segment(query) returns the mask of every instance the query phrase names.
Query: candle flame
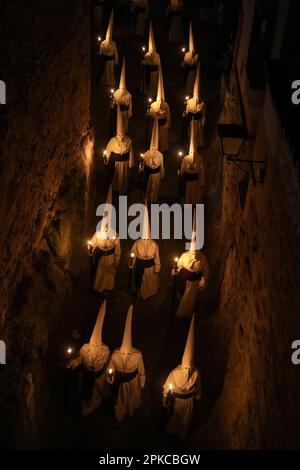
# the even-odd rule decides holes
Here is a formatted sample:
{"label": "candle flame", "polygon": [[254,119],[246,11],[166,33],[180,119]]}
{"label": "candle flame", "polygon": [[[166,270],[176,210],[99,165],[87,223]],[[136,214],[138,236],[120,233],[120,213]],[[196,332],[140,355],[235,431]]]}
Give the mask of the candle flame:
{"label": "candle flame", "polygon": [[189,96],[188,95],[185,97],[186,101],[189,100]]}
{"label": "candle flame", "polygon": [[144,46],[142,46],[142,50],[145,51],[146,49],[146,47]]}
{"label": "candle flame", "polygon": [[72,353],[73,349],[70,347],[67,348],[67,353],[70,354]]}
{"label": "candle flame", "polygon": [[175,257],[175,263],[179,262],[178,261],[178,257]]}
{"label": "candle flame", "polygon": [[142,153],[140,153],[140,157],[143,157],[145,155]]}
{"label": "candle flame", "polygon": [[115,90],[114,89],[113,87],[110,91],[112,95],[113,94]]}
{"label": "candle flame", "polygon": [[113,370],[111,367],[108,372],[110,374],[112,374]]}
{"label": "candle flame", "polygon": [[186,50],[186,48],[184,47],[182,47],[182,52],[185,52]]}
{"label": "candle flame", "polygon": [[183,154],[182,150],[181,152],[180,150],[178,153],[178,156],[182,156]]}
{"label": "candle flame", "polygon": [[130,254],[131,258],[134,258],[135,256],[135,254],[133,252]]}
{"label": "candle flame", "polygon": [[101,42],[101,36],[98,36],[97,38],[98,42]]}
{"label": "candle flame", "polygon": [[152,98],[149,98],[148,101],[150,104],[152,102]]}
{"label": "candle flame", "polygon": [[169,391],[172,391],[173,387],[173,384],[170,383],[169,386]]}

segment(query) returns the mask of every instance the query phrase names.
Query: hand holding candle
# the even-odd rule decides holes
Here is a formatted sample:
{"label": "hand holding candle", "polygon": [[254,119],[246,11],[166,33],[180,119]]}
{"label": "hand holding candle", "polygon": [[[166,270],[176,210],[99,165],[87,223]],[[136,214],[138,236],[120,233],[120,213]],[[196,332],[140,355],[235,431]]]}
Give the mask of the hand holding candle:
{"label": "hand holding candle", "polygon": [[131,251],[130,258],[130,269],[133,269],[134,265],[135,258],[135,254],[132,252]]}

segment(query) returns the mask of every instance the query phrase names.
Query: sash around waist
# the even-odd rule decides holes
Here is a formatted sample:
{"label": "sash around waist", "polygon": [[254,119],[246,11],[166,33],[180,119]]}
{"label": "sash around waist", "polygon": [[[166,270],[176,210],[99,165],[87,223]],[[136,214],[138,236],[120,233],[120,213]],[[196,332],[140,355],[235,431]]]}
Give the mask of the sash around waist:
{"label": "sash around waist", "polygon": [[193,281],[200,280],[202,276],[202,272],[197,272],[189,271],[188,269],[184,268],[183,267],[180,271],[180,277],[185,281]]}
{"label": "sash around waist", "polygon": [[158,65],[144,64],[144,67],[150,72],[158,71]]}
{"label": "sash around waist", "polygon": [[101,54],[102,60],[105,61],[109,61],[114,60],[114,53],[113,55],[109,55]]}
{"label": "sash around waist", "polygon": [[190,182],[198,180],[199,176],[199,174],[197,173],[190,173],[184,172],[183,175],[184,180],[188,182]]}
{"label": "sash around waist", "polygon": [[138,369],[133,370],[135,371],[129,372],[123,372],[117,371],[116,374],[115,380],[119,383],[126,383],[132,380],[136,377],[138,373]]}
{"label": "sash around waist", "polygon": [[159,166],[156,168],[150,168],[149,166],[145,165],[145,168],[144,168],[147,175],[156,174],[160,172],[160,166]]}
{"label": "sash around waist", "polygon": [[200,111],[196,113],[188,112],[188,116],[187,116],[189,120],[200,120],[201,116],[201,111]]}
{"label": "sash around waist", "polygon": [[174,392],[173,393],[174,398],[187,399],[188,399],[194,396],[194,392],[189,392],[185,394]]}
{"label": "sash around waist", "polygon": [[137,257],[136,259],[136,263],[141,267],[144,268],[148,268],[154,266],[154,260],[153,258],[149,259],[142,259]]}
{"label": "sash around waist", "polygon": [[129,156],[130,156],[129,152],[126,152],[122,154],[118,154],[114,152],[111,152],[109,159],[109,163],[124,162],[129,160]]}
{"label": "sash around waist", "polygon": [[99,252],[99,255],[102,256],[107,256],[111,255],[115,253],[115,248],[110,248],[112,249],[105,250],[98,248]]}

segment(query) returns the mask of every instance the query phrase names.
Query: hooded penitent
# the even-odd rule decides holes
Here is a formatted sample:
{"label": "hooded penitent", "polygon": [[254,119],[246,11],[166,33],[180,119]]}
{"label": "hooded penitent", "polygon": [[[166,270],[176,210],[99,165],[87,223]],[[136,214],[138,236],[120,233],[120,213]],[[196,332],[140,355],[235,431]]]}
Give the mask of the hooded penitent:
{"label": "hooded penitent", "polygon": [[102,344],[102,331],[106,310],[106,299],[105,299],[102,304],[100,308],[94,328],[92,334],[90,338],[90,345],[97,346]]}
{"label": "hooded penitent", "polygon": [[189,35],[189,51],[191,54],[195,52],[194,39],[193,35],[192,22],[190,22]]}
{"label": "hooded penitent", "polygon": [[119,89],[124,90],[126,90],[126,79],[125,62],[125,56],[123,59],[122,69],[120,79],[119,85]]}
{"label": "hooded penitent", "polygon": [[160,65],[159,70],[159,74],[158,85],[156,101],[159,102],[164,102],[165,100],[164,87],[162,69]]}
{"label": "hooded penitent", "polygon": [[123,119],[122,113],[118,104],[117,107],[117,136],[123,137],[124,136],[125,136],[124,124]]}
{"label": "hooded penitent", "polygon": [[156,52],[156,50],[154,36],[153,32],[152,21],[150,21],[149,26],[149,32],[148,47],[148,51],[151,52]]}
{"label": "hooded penitent", "polygon": [[125,326],[125,327],[122,344],[120,350],[123,353],[128,354],[131,352],[132,348],[132,318],[133,306],[131,305],[128,310]]}
{"label": "hooded penitent", "polygon": [[158,150],[159,137],[158,120],[156,117],[153,121],[152,133],[151,138],[150,149],[153,150]]}
{"label": "hooded penitent", "polygon": [[113,26],[114,10],[112,10],[110,17],[109,23],[107,29],[105,40],[109,43],[111,43],[112,39]]}
{"label": "hooded penitent", "polygon": [[145,203],[144,208],[143,218],[142,237],[140,237],[144,240],[151,240],[151,232],[149,220],[149,216],[148,212],[147,203]]}
{"label": "hooded penitent", "polygon": [[194,313],[191,321],[188,335],[182,360],[182,366],[185,367],[190,367],[193,365],[194,351],[194,325],[195,315]]}

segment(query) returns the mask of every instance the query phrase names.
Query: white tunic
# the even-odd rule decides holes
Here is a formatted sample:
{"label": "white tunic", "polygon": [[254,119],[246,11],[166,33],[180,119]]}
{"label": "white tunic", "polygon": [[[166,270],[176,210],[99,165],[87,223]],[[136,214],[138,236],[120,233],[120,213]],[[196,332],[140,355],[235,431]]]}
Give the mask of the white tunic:
{"label": "white tunic", "polygon": [[[135,15],[133,26],[133,32],[138,36],[143,36],[145,35],[146,23],[148,16],[148,0],[130,0],[132,12],[136,12]],[[146,10],[144,11],[136,11],[137,8],[143,8]]]}
{"label": "white tunic", "polygon": [[156,294],[159,286],[158,275],[161,269],[161,267],[158,244],[153,240],[148,240],[138,239],[134,244],[131,251],[135,254],[134,263],[137,257],[144,260],[154,259],[154,265],[150,267],[144,269],[140,293],[143,300]]}
{"label": "white tunic", "polygon": [[112,189],[120,194],[125,194],[128,188],[129,174],[129,168],[132,168],[134,165],[134,158],[133,153],[132,142],[130,138],[126,136],[121,136],[123,137],[117,135],[110,140],[106,148],[106,157],[104,161],[105,165],[109,163],[109,158],[112,152],[119,154],[123,154],[129,152],[129,161],[119,162],[115,162],[115,169],[113,178],[112,183]]}
{"label": "white tunic", "polygon": [[145,199],[152,203],[157,203],[158,197],[161,181],[164,177],[164,164],[163,157],[162,153],[157,150],[151,149],[144,153],[143,158],[143,162],[141,166],[141,171],[145,165],[151,169],[155,169],[159,167],[160,169],[159,173],[150,174],[147,185],[146,190]]}
{"label": "white tunic", "polygon": [[104,85],[114,87],[116,82],[115,77],[115,66],[118,62],[118,52],[115,41],[107,42],[109,41],[105,40],[100,43],[99,55],[104,56],[115,57],[111,60],[106,60],[104,64],[104,68],[102,77],[101,81]]}
{"label": "white tunic", "polygon": [[169,385],[172,384],[172,393],[177,394],[186,395],[193,392],[193,397],[185,398],[173,397],[173,409],[172,414],[167,425],[167,431],[171,434],[178,434],[181,439],[185,439],[188,433],[193,415],[194,403],[195,398],[199,400],[201,396],[200,381],[200,374],[198,369],[194,367],[188,369],[181,365],[179,365],[170,373],[163,387],[163,392],[164,402],[170,398]]}
{"label": "white tunic", "polygon": [[123,105],[128,107],[128,109],[123,111],[122,112],[125,133],[128,129],[128,121],[132,116],[132,97],[130,93],[126,90],[122,89],[118,89],[114,92],[113,97],[113,104],[116,105]]}
{"label": "white tunic", "polygon": [[206,286],[209,275],[209,269],[206,257],[201,251],[187,251],[181,255],[178,261],[177,266],[178,274],[184,268],[192,272],[201,272],[202,276],[200,280],[190,281],[186,281],[186,285],[184,293],[177,308],[176,315],[180,317],[189,317],[193,315],[199,289]]}
{"label": "white tunic", "polygon": [[116,349],[113,353],[110,360],[107,370],[112,369],[112,375],[107,374],[108,382],[113,383],[116,376],[116,372],[126,373],[130,373],[136,370],[138,371],[136,376],[131,380],[120,384],[118,396],[115,405],[115,417],[118,422],[122,422],[126,415],[132,416],[135,409],[140,407],[141,403],[141,390],[145,385],[145,372],[142,354],[139,350],[132,348],[131,352],[128,354],[121,352],[120,349]]}
{"label": "white tunic", "polygon": [[150,73],[150,82],[149,87],[147,90],[147,85],[145,79],[145,71],[143,74],[142,91],[144,91],[144,93],[148,95],[148,97],[153,99],[156,96],[157,92],[158,81],[160,62],[160,57],[158,53],[153,51],[149,51],[145,53],[144,58],[142,62],[142,65],[153,65],[157,66],[157,70]]}
{"label": "white tunic", "polygon": [[185,204],[197,204],[202,202],[201,188],[205,185],[204,170],[203,160],[199,155],[195,156],[194,161],[191,155],[188,155],[183,158],[180,169],[180,173],[182,174],[186,173],[191,174],[198,174],[198,179],[191,181],[187,181],[186,184],[185,194],[184,201]]}
{"label": "white tunic", "polygon": [[93,286],[96,291],[102,292],[105,290],[113,290],[115,285],[116,267],[120,264],[121,249],[120,242],[118,234],[109,237],[107,232],[96,232],[91,240],[91,245],[94,251],[97,246],[100,250],[108,251],[114,248],[115,252],[109,255],[102,255],[99,260]]}
{"label": "white tunic", "polygon": [[[78,358],[74,360],[74,365],[82,364],[87,370],[93,372],[97,372],[105,368],[108,362],[110,354],[109,349],[105,344],[93,345],[86,343],[81,347]],[[90,413],[95,409],[100,406],[103,396],[105,392],[106,384],[106,377],[104,372],[100,377],[96,378],[94,382],[92,395],[91,399],[82,402],[82,413],[84,416]]]}
{"label": "white tunic", "polygon": [[166,14],[171,15],[170,20],[171,20],[170,25],[169,31],[168,38],[170,42],[179,42],[183,41],[184,37],[182,18],[183,5],[181,0],[170,0],[167,10]]}
{"label": "white tunic", "polygon": [[[204,102],[195,98],[192,98],[188,100],[186,107],[186,113],[196,114],[201,113],[201,118],[196,120],[195,119],[196,127],[195,125],[196,134],[196,138],[197,146],[204,147],[204,129],[205,121],[206,107]],[[189,126],[189,130],[188,134],[190,138],[190,129],[191,123]]]}
{"label": "white tunic", "polygon": [[164,101],[156,101],[151,104],[150,111],[150,115],[153,119],[157,118],[158,119],[165,119],[166,121],[164,125],[159,125],[159,149],[162,153],[168,150],[168,130],[170,127],[170,114],[169,105]]}

